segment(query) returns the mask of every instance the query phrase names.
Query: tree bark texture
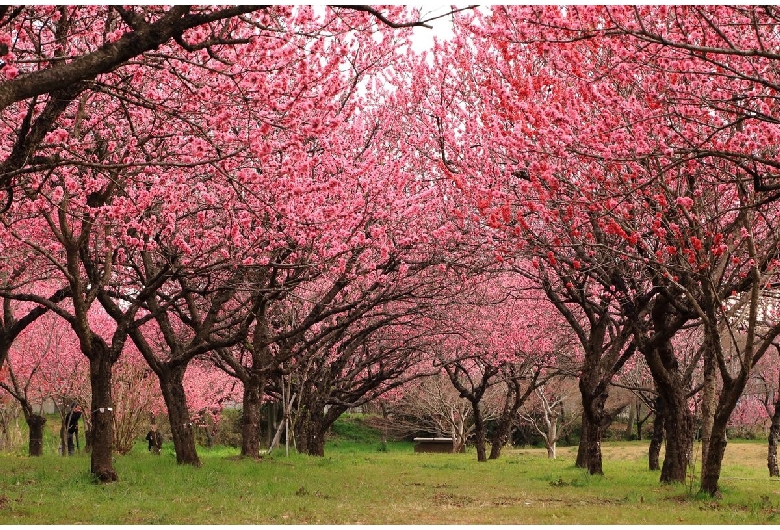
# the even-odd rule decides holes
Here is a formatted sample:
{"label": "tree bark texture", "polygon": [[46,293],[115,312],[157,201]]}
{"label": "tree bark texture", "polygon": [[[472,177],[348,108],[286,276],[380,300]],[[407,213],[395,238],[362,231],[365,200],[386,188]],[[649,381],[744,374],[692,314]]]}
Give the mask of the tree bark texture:
{"label": "tree bark texture", "polygon": [[556,448],[558,437],[558,426],[557,415],[551,415],[551,421],[548,422],[547,429],[547,433],[545,437],[545,443],[547,450],[549,459],[556,459]]}
{"label": "tree bark texture", "polygon": [[665,455],[662,467],[660,480],[664,483],[685,483],[693,446],[694,422],[692,415],[687,405],[687,400],[683,389],[669,389],[671,395],[664,398],[667,404],[672,403],[666,410],[664,426],[666,433]]}
{"label": "tree bark texture", "polygon": [[502,411],[496,423],[495,428],[491,436],[491,447],[489,459],[499,459],[502,448],[509,443],[513,425],[519,410],[536,386],[538,373],[534,376],[523,393],[521,386],[523,367],[517,368],[513,365],[507,365],[502,371],[508,375],[507,379],[507,390]]}
{"label": "tree bark texture", "polygon": [[626,440],[631,440],[633,432],[634,423],[638,413],[637,410],[636,402],[632,401],[629,405],[629,416],[627,422],[624,436]]}
{"label": "tree bark texture", "polygon": [[[126,33],[116,42],[108,43],[92,52],[70,61],[55,64],[54,67],[38,71],[33,75],[21,76],[13,80],[5,82],[0,90],[0,109],[4,109],[14,102],[50,92],[57,91],[84,80],[90,80],[102,73],[110,72],[123,63],[147,51],[156,49],[162,44],[184,33],[187,29],[203,25],[203,20],[195,14],[190,12],[190,6],[174,6],[160,19]],[[228,6],[211,16],[214,20],[224,19],[250,12],[260,8],[259,6]]]}
{"label": "tree bark texture", "polygon": [[479,402],[476,403],[472,403],[475,424],[474,433],[474,439],[478,462],[483,462],[487,461],[486,444],[485,427],[482,413],[479,408]]}
{"label": "tree bark texture", "polygon": [[744,390],[748,374],[748,370],[742,370],[740,376],[724,382],[716,408],[707,458],[702,464],[702,470],[701,491],[713,496],[719,493],[719,488],[718,484],[727,442],[727,427],[732,413]]}
{"label": "tree bark texture", "polygon": [[653,432],[648,452],[649,470],[653,471],[657,471],[661,469],[660,462],[660,452],[664,440],[665,424],[665,413],[662,396],[656,397],[655,414],[653,424]]}
{"label": "tree bark texture", "polygon": [[712,496],[717,495],[719,490],[718,484],[721,470],[722,462],[727,444],[726,429],[728,422],[728,416],[719,414],[715,418],[707,455],[707,460],[703,462],[702,468],[701,491]]}
{"label": "tree bark texture", "polygon": [[776,477],[780,476],[780,469],[778,469],[778,461],[777,452],[778,440],[780,437],[780,392],[778,395],[778,399],[775,404],[775,409],[771,421],[768,440],[768,450],[767,463],[770,477]]}
{"label": "tree bark texture", "polygon": [[194,425],[191,420],[186,401],[186,396],[183,384],[185,367],[164,367],[159,374],[160,386],[167,409],[177,462],[181,464],[187,464],[197,467],[201,465],[196,449]]}
{"label": "tree bark texture", "polygon": [[43,456],[43,439],[44,427],[47,421],[46,417],[36,414],[31,414],[25,418],[29,428],[29,441],[28,446],[29,456]]}
{"label": "tree bark texture", "polygon": [[672,342],[672,338],[683,318],[678,318],[671,303],[664,299],[659,299],[652,311],[652,318],[655,331],[660,337],[657,342],[643,351],[646,360],[656,385],[657,392],[664,402],[665,457],[662,465],[660,481],[664,483],[685,483],[689,464],[692,454],[694,431],[694,419],[688,404],[687,392],[690,382],[686,378],[685,372],[679,365]]}
{"label": "tree bark texture", "polygon": [[587,468],[590,475],[603,475],[603,465],[601,447],[602,429],[597,425],[592,425],[588,432],[588,436],[586,440],[587,462]]}
{"label": "tree bark texture", "polygon": [[[703,463],[707,461],[713,427],[716,403],[716,377],[717,375],[715,353],[710,346],[705,352],[703,369],[704,383],[701,394],[701,460]],[[704,467],[702,467],[702,481],[703,479]]]}
{"label": "tree bark texture", "polygon": [[589,422],[585,414],[582,414],[580,440],[578,447],[577,458],[576,456],[575,466],[579,468],[588,468],[588,455],[587,446],[590,427]]}
{"label": "tree bark texture", "polygon": [[261,442],[261,429],[260,431],[262,401],[265,380],[257,377],[250,377],[244,385],[243,398],[243,406],[241,420],[241,437],[242,441],[241,454],[243,456],[254,458],[259,458]]}
{"label": "tree bark texture", "polygon": [[[601,441],[604,423],[606,419],[605,406],[608,395],[606,391],[602,390],[602,385],[597,385],[595,392],[590,392],[581,379],[580,384],[581,395],[583,400],[583,437],[581,441],[581,447],[584,442],[585,463],[580,467],[586,467],[591,475],[603,475],[603,465],[601,449]],[[578,451],[578,466],[580,456]]]}
{"label": "tree bark texture", "polygon": [[91,472],[99,483],[113,482],[119,479],[113,465],[112,453],[113,449],[113,426],[112,375],[113,363],[110,362],[108,352],[95,339],[94,343],[94,350],[101,350],[90,357],[90,380],[92,393],[91,408],[92,425],[91,434]]}
{"label": "tree bark texture", "polygon": [[293,425],[293,434],[295,438],[298,452],[314,456],[324,456],[326,435],[332,425],[349,407],[341,405],[329,405],[326,411],[326,404],[312,394],[311,399],[300,401],[298,410]]}
{"label": "tree bark texture", "polygon": [[313,404],[304,410],[299,411],[299,416],[296,420],[294,426],[294,433],[296,440],[297,448],[300,453],[307,454],[313,456],[324,456],[325,434],[327,427],[324,427],[325,419],[324,407],[320,404]]}
{"label": "tree bark texture", "polygon": [[491,450],[488,459],[499,459],[503,447],[508,444],[511,432],[512,423],[511,418],[507,419],[502,415],[499,419],[491,436]]}

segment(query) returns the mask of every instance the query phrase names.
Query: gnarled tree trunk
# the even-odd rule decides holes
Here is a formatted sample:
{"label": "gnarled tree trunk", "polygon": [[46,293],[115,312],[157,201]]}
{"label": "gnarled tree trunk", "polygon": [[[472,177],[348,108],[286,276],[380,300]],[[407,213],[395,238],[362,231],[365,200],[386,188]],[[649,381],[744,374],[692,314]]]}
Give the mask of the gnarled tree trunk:
{"label": "gnarled tree trunk", "polygon": [[666,407],[664,427],[666,432],[665,454],[660,479],[662,483],[681,483],[685,482],[690,461],[692,454],[694,430],[694,419],[687,405],[687,399],[683,389],[666,389],[665,403],[670,406]]}
{"label": "gnarled tree trunk", "polygon": [[581,378],[580,383],[580,389],[583,402],[583,423],[582,436],[578,453],[578,467],[585,467],[591,475],[603,475],[601,444],[602,434],[606,421],[605,406],[608,394],[601,384],[595,386],[595,391],[590,390]]}
{"label": "gnarled tree trunk", "polygon": [[602,433],[603,430],[601,426],[604,406],[607,396],[604,394],[597,398],[593,404],[595,408],[590,419],[590,428],[588,429],[586,441],[587,461],[587,466],[588,472],[592,475],[603,475],[603,467],[601,447]]}
{"label": "gnarled tree trunk", "polygon": [[491,436],[491,450],[488,459],[498,459],[500,456],[502,448],[509,442],[510,434],[511,434],[512,422],[511,418],[505,418],[503,413],[498,421],[494,430]]}
{"label": "gnarled tree trunk", "polygon": [[660,482],[665,483],[683,483],[686,479],[689,463],[692,456],[694,429],[694,419],[688,404],[687,392],[690,382],[684,370],[680,368],[672,341],[674,334],[687,319],[687,315],[680,315],[666,298],[658,298],[652,310],[652,319],[655,332],[658,338],[653,345],[644,345],[643,353],[656,385],[659,397],[663,399],[664,413],[664,426],[666,439],[664,460],[661,469]]}
{"label": "gnarled tree trunk", "polygon": [[195,430],[191,420],[186,401],[186,396],[183,384],[183,379],[185,371],[185,366],[175,366],[161,365],[161,369],[158,375],[162,394],[167,407],[176,458],[178,464],[187,464],[198,467],[201,463],[197,454],[195,439]]}
{"label": "gnarled tree trunk", "polygon": [[507,386],[507,392],[502,410],[491,437],[491,450],[488,459],[498,459],[502,449],[509,441],[513,425],[520,409],[531,393],[536,387],[539,375],[538,370],[533,374],[528,383],[524,393],[520,385],[527,368],[525,365],[517,365],[509,364],[501,367],[501,371],[504,376]]}
{"label": "gnarled tree trunk", "polygon": [[312,456],[324,457],[325,431],[322,431],[317,423],[308,419],[295,429],[295,435],[298,452]]}
{"label": "gnarled tree trunk", "polygon": [[293,424],[294,435],[298,452],[314,456],[324,456],[324,450],[327,432],[333,424],[349,407],[341,405],[329,405],[326,411],[326,404],[314,395],[310,395],[310,398],[299,401]]}
{"label": "gnarled tree trunk", "polygon": [[241,451],[241,455],[253,458],[259,458],[260,454],[260,432],[262,400],[265,384],[265,378],[261,378],[256,376],[250,376],[244,384],[242,416],[241,417],[241,436],[242,440]]}
{"label": "gnarled tree trunk", "polygon": [[313,403],[303,409],[299,409],[298,414],[294,423],[294,434],[296,441],[298,452],[314,456],[324,456],[325,434],[326,433],[324,405]]}

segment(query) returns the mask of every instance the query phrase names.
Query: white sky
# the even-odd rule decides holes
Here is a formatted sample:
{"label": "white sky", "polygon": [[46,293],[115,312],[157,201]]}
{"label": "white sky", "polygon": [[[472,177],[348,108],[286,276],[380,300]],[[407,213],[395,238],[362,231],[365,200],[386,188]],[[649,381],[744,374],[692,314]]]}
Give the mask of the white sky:
{"label": "white sky", "polygon": [[[446,39],[452,36],[451,21],[451,17],[444,17],[431,22],[432,29],[417,27],[413,28],[413,42],[412,47],[415,52],[420,52],[430,50],[433,45],[434,36],[440,39]],[[452,6],[446,5],[433,5],[415,6],[413,5],[409,7],[418,7],[420,10],[422,20],[423,19],[441,15],[450,11]]]}

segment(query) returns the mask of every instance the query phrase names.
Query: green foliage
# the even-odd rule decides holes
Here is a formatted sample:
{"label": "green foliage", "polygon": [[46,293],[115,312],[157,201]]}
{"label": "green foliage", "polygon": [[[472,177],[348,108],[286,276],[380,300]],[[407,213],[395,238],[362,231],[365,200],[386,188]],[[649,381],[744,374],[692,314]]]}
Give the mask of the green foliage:
{"label": "green foliage", "polygon": [[372,444],[381,442],[381,433],[375,428],[367,424],[365,421],[366,416],[361,414],[344,414],[332,425],[329,439],[335,442],[344,441],[348,441],[366,444]]}
{"label": "green foliage", "polygon": [[777,483],[766,476],[764,444],[730,442],[723,474],[723,496],[720,500],[688,493],[688,485],[660,486],[658,473],[647,471],[646,442],[618,442],[604,444],[604,476],[592,476],[572,465],[577,448],[560,448],[558,460],[549,461],[543,449],[506,450],[502,459],[480,463],[473,454],[415,454],[410,443],[387,442],[388,452],[377,451],[377,438],[362,445],[339,437],[327,446],[325,458],[279,453],[257,460],[238,457],[236,449],[223,446],[198,449],[204,465],[200,468],[177,465],[168,441],[161,455],[150,455],[141,441],[129,455],[116,457],[119,482],[94,486],[88,474],[89,456],[85,453],[65,458],[49,453],[39,459],[10,454],[0,455],[0,524],[506,524],[753,524],[776,523],[780,517]]}
{"label": "green foliage", "polygon": [[326,453],[335,448],[342,450],[348,450],[352,452],[369,451],[387,452],[397,448],[407,448],[412,446],[407,442],[397,442],[389,443],[382,435],[381,431],[370,424],[371,416],[362,414],[344,414],[331,426],[326,445]]}
{"label": "green foliage", "polygon": [[241,421],[242,411],[239,409],[225,409],[222,412],[218,422],[215,424],[210,415],[206,414],[196,430],[196,443],[201,446],[208,447],[218,445],[237,447],[241,447]]}

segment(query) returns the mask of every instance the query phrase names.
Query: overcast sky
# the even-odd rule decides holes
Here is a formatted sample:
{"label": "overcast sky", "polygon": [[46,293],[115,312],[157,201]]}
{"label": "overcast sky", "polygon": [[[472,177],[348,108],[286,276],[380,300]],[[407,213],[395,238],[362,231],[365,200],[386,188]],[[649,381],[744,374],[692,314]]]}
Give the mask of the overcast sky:
{"label": "overcast sky", "polygon": [[[452,34],[451,25],[451,17],[445,17],[431,22],[432,29],[417,27],[413,29],[413,49],[418,52],[429,50],[433,45],[434,36],[443,39],[449,38]],[[409,6],[412,7],[419,7],[421,14],[421,18],[425,19],[446,13],[451,10],[451,6],[424,5],[426,6]]]}

